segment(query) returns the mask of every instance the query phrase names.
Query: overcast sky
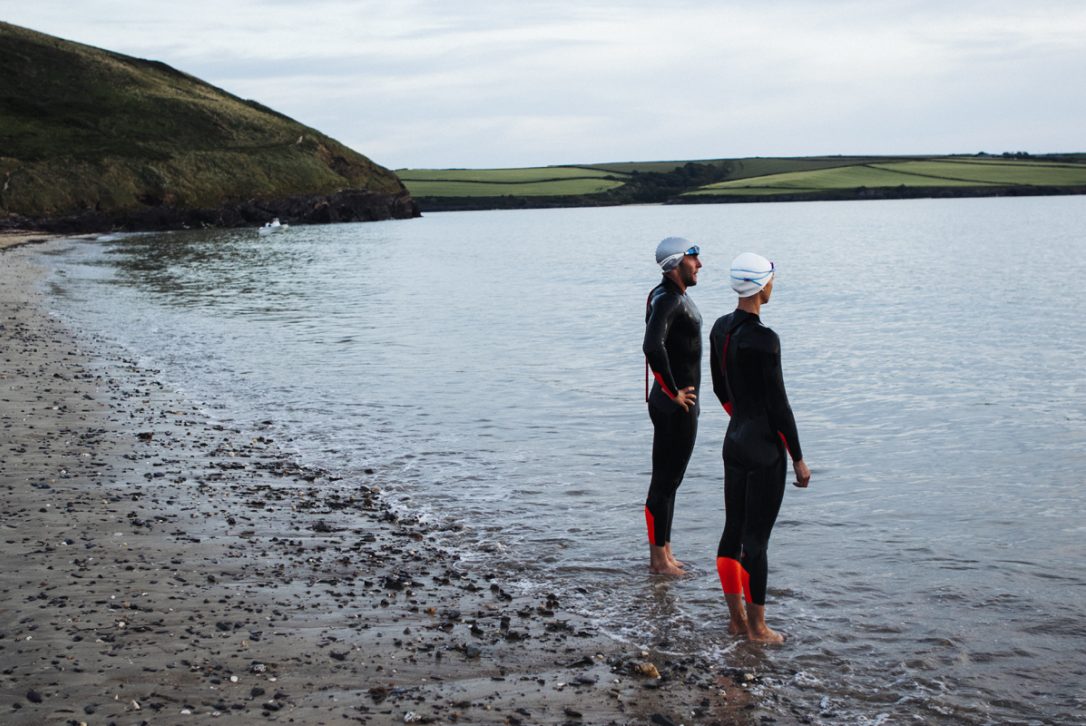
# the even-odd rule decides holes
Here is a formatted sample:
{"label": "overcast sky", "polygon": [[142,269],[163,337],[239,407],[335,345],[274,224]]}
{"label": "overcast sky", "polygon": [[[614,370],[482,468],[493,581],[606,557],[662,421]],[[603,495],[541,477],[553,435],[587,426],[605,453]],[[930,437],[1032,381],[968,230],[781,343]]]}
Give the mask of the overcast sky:
{"label": "overcast sky", "polygon": [[254,99],[334,137],[390,168],[525,166],[612,161],[796,155],[1086,151],[1086,3],[1079,0],[899,0],[517,0],[237,0],[0,0],[0,19],[79,42],[167,63],[245,98]]}

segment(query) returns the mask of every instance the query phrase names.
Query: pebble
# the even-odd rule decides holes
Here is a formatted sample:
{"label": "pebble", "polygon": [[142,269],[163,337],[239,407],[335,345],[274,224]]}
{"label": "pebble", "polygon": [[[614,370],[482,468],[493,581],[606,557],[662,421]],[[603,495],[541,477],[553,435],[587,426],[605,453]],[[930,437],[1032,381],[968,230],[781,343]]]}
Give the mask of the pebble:
{"label": "pebble", "polygon": [[637,665],[636,669],[639,674],[655,679],[660,678],[660,672],[654,664],[650,662],[645,662]]}
{"label": "pebble", "polygon": [[[563,611],[555,594],[514,596],[505,565],[481,574],[429,541],[434,526],[409,513],[391,513],[378,486],[350,480],[291,461],[270,439],[241,434],[237,423],[213,424],[185,402],[161,403],[169,394],[150,372],[129,363],[121,370],[102,365],[118,375],[64,371],[74,391],[58,403],[63,411],[102,406],[103,416],[64,423],[77,429],[40,436],[50,458],[49,475],[26,473],[23,491],[33,494],[28,515],[52,497],[54,509],[36,516],[39,523],[64,510],[64,527],[33,532],[11,529],[6,547],[23,545],[33,565],[55,566],[54,575],[1,593],[33,622],[0,640],[5,668],[21,667],[14,682],[53,657],[59,670],[82,673],[89,686],[49,690],[50,705],[95,716],[95,722],[165,723],[173,712],[247,723],[258,718],[306,723],[345,719],[378,724],[399,713],[406,722],[471,723],[520,719],[525,723],[562,723],[562,718],[580,720],[590,704],[592,722],[631,722],[626,707],[691,712],[690,677],[668,679],[662,691],[644,693],[662,678],[649,653],[601,643],[595,631]],[[103,682],[147,683],[112,702],[91,706]],[[29,450],[21,440],[3,438],[7,417],[0,423],[0,457]],[[506,672],[497,656],[515,650],[518,665]],[[32,688],[9,709],[46,698]],[[461,702],[464,682],[488,682]],[[713,685],[721,670],[705,666],[701,682]],[[593,697],[603,676],[614,699]],[[238,691],[222,685],[242,680],[252,687]],[[263,686],[278,682],[283,688],[270,697]],[[0,357],[0,380],[13,369]],[[545,694],[568,687],[558,703]],[[7,499],[10,521],[22,510]],[[218,693],[235,693],[235,702],[217,698]],[[463,655],[449,662],[450,650]]]}

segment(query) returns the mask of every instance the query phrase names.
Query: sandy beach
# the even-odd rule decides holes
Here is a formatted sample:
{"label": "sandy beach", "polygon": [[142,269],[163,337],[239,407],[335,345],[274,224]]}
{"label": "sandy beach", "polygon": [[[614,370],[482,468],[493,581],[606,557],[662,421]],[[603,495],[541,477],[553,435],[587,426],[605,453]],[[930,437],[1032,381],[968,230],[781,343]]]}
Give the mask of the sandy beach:
{"label": "sandy beach", "polygon": [[[554,595],[531,600],[516,595],[493,573],[467,567],[434,544],[427,525],[395,515],[372,482],[339,479],[334,473],[299,467],[268,437],[246,435],[217,423],[110,345],[67,331],[49,311],[29,249],[0,251],[0,487],[3,539],[0,622],[0,720],[8,724],[189,723],[215,716],[222,722],[360,723],[629,724],[734,723],[757,719],[758,708],[747,698],[745,676],[723,663],[672,662],[666,654],[617,643],[566,611]],[[5,248],[33,240],[25,235],[5,235]]]}
{"label": "sandy beach", "polygon": [[24,230],[0,230],[0,252],[15,247],[31,243],[44,242],[57,236],[48,233],[28,231]]}

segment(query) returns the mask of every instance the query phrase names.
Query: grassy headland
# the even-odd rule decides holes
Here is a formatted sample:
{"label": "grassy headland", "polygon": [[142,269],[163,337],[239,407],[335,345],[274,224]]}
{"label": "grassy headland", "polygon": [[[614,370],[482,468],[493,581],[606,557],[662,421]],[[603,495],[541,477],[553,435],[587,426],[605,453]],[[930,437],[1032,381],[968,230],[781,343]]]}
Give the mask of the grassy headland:
{"label": "grassy headland", "polygon": [[206,224],[232,225],[259,222],[276,215],[302,221],[333,221],[344,216],[407,217],[418,212],[396,175],[331,138],[255,102],[241,99],[162,63],[125,56],[0,22],[0,217],[0,225],[47,228],[160,227]]}
{"label": "grassy headland", "polygon": [[1023,153],[994,156],[983,154],[968,156],[742,158],[690,161],[626,162],[515,169],[400,170],[400,176],[424,210],[607,205],[630,203],[684,203],[926,197],[1073,194],[1086,194],[1086,154],[1029,155]]}

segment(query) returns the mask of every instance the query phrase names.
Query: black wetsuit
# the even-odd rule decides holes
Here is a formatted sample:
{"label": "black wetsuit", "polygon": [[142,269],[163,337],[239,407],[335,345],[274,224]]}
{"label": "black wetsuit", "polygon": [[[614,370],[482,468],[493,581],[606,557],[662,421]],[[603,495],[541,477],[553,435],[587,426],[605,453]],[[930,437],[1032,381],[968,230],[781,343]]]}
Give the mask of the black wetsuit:
{"label": "black wetsuit", "polygon": [[655,378],[648,400],[649,413],[654,427],[652,458],[652,477],[645,507],[649,544],[662,547],[669,543],[676,491],[682,480],[695,442],[700,405],[696,402],[687,412],[673,399],[679,390],[692,386],[698,391],[701,377],[701,315],[692,300],[671,279],[665,279],[649,293],[646,312],[646,328],[643,350]]}
{"label": "black wetsuit", "polygon": [[726,524],[718,547],[718,568],[725,593],[746,592],[746,599],[758,605],[765,604],[768,541],[783,498],[788,454],[796,461],[803,459],[796,424],[784,387],[778,336],[752,313],[738,310],[715,321],[710,336],[713,390],[731,417],[724,442]]}

